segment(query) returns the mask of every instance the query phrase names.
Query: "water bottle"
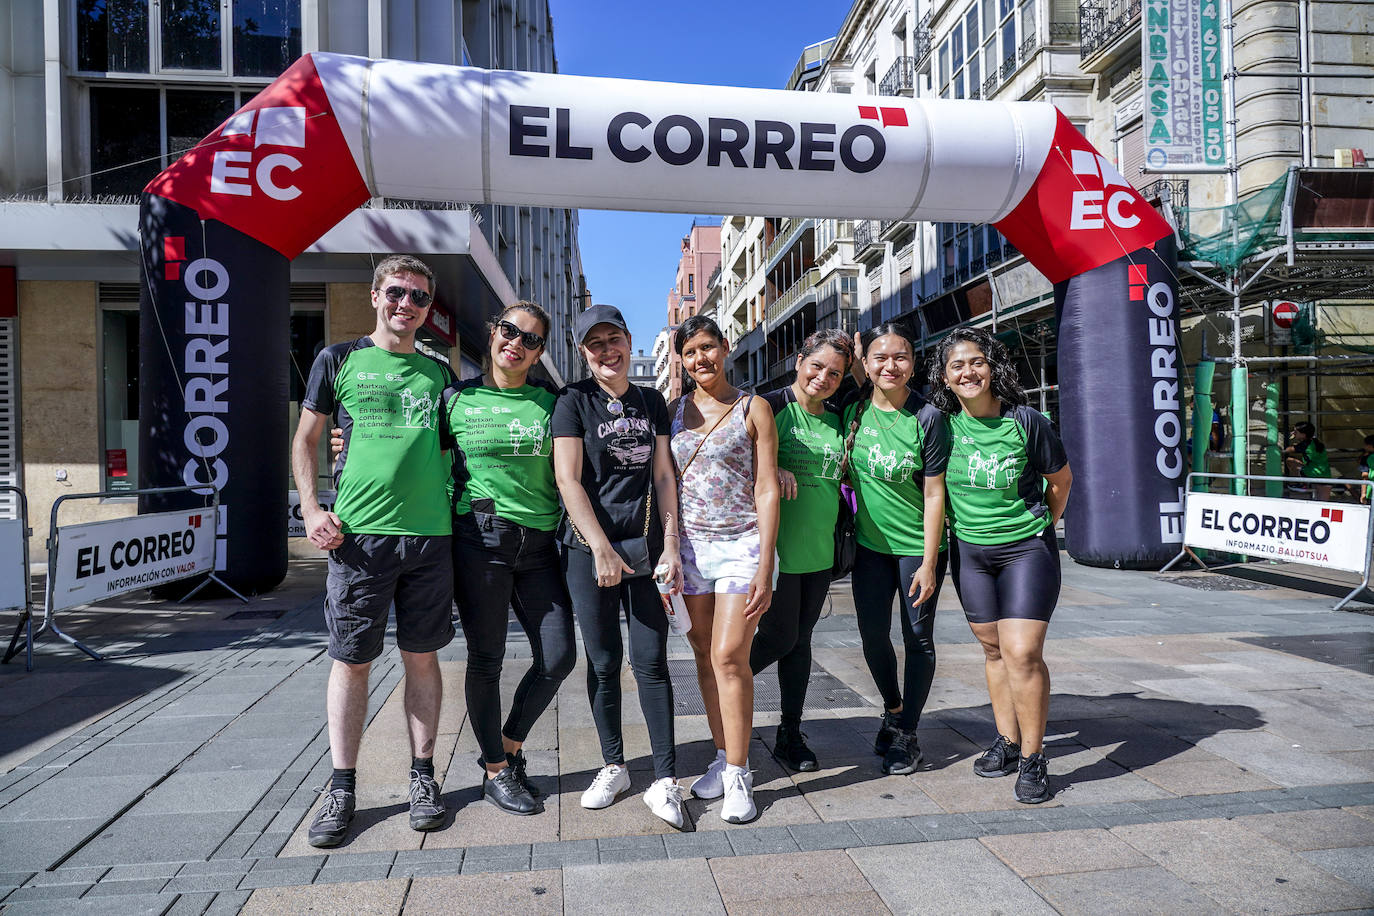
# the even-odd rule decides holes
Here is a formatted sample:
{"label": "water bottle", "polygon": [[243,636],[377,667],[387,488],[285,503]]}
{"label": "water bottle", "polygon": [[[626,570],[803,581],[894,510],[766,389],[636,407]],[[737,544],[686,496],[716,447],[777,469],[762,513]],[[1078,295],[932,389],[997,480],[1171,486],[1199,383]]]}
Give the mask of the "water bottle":
{"label": "water bottle", "polygon": [[681,594],[669,594],[673,583],[669,578],[669,567],[665,563],[654,570],[654,578],[672,634],[684,636],[691,629],[691,622]]}

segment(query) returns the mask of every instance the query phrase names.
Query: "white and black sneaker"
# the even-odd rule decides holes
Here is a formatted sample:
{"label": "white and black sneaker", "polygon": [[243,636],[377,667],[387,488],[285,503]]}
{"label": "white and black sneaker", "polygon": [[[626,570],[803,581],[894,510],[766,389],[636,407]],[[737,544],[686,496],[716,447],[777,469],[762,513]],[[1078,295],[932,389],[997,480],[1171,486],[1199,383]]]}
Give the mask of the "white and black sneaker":
{"label": "white and black sneaker", "polygon": [[752,821],[757,815],[752,793],[753,783],[752,775],[747,766],[739,767],[727,764],[723,771],[724,799],[721,809],[721,818],[728,823],[740,824]]}

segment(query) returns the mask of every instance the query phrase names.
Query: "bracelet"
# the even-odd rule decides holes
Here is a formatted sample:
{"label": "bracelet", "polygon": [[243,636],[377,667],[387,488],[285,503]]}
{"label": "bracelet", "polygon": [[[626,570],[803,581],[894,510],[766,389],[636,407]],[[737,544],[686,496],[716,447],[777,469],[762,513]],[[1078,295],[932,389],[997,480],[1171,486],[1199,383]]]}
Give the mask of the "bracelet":
{"label": "bracelet", "polygon": [[665,538],[675,538],[680,540],[680,536],[675,533],[666,533],[662,536]]}

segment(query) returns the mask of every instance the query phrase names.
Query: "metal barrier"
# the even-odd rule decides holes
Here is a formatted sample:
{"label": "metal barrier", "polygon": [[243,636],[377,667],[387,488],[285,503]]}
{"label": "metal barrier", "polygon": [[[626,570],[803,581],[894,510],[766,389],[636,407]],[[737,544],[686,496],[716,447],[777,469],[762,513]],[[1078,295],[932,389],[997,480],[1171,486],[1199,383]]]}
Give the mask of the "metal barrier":
{"label": "metal barrier", "polygon": [[0,487],[0,492],[12,492],[17,494],[19,503],[18,530],[20,535],[22,564],[22,613],[8,647],[0,663],[6,663],[17,653],[17,644],[21,633],[27,632],[26,649],[26,671],[32,671],[32,607],[30,583],[30,569],[28,541],[32,534],[32,529],[28,527],[27,502],[26,495],[22,489],[16,486],[6,485]]}
{"label": "metal barrier", "polygon": [[[20,625],[21,630],[27,623],[28,633],[26,640],[28,657],[28,670],[32,670],[32,647],[35,640],[48,628],[57,636],[96,660],[104,660],[101,655],[62,630],[56,620],[55,592],[61,549],[60,529],[58,525],[58,513],[64,503],[77,500],[195,492],[202,493],[208,489],[213,490],[210,506],[185,511],[203,512],[207,508],[211,510],[211,532],[216,531],[219,514],[219,488],[197,485],[64,495],[55,500],[51,507],[49,534],[47,539],[48,561],[42,622],[36,632],[32,628],[32,613],[27,611]],[[158,584],[204,575],[204,579],[182,598],[178,603],[187,601],[207,585],[215,583],[246,604],[248,599],[218,577],[212,567],[208,573],[198,570],[162,576]],[[112,596],[138,590],[147,586],[140,583],[108,591],[107,595]],[[10,649],[3,661],[7,662],[14,653],[20,630],[16,630]],[[128,519],[116,519],[111,522],[126,521]],[[150,517],[163,513],[150,513]],[[135,519],[144,516],[131,516]]]}
{"label": "metal barrier", "polygon": [[[1249,483],[1254,482],[1278,482],[1307,485],[1321,485],[1342,486],[1369,489],[1372,498],[1370,503],[1356,506],[1368,511],[1361,568],[1355,571],[1363,573],[1361,583],[1337,603],[1332,610],[1341,609],[1369,586],[1374,558],[1374,480],[1265,476],[1199,472],[1189,472],[1184,491],[1184,535],[1180,552],[1159,571],[1167,571],[1187,555],[1206,570],[1223,567],[1209,567],[1194,551],[1188,540],[1189,499],[1208,496],[1267,500],[1271,502],[1285,501],[1302,504],[1311,501],[1270,497],[1253,497],[1249,495]],[[1240,481],[1245,482],[1247,493],[1243,496],[1229,493],[1215,494],[1205,491],[1194,493],[1193,483],[1195,478]],[[1200,549],[1215,549],[1250,556],[1267,556],[1241,547],[1203,547]],[[1303,563],[1302,558],[1291,558],[1290,562],[1327,568],[1350,569],[1348,567],[1319,563]],[[1343,511],[1347,504],[1323,502],[1322,505],[1330,507],[1327,511]],[[1248,536],[1254,532],[1243,532]]]}

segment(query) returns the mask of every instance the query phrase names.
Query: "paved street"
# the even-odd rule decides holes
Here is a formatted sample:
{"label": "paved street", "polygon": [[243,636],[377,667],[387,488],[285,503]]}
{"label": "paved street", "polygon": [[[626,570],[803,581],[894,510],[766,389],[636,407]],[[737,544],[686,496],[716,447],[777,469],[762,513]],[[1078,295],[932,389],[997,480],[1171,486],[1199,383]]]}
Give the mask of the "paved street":
{"label": "paved street", "polygon": [[[834,588],[832,613],[819,624],[806,730],[823,769],[789,776],[770,755],[778,705],[773,673],[760,676],[752,764],[761,816],[752,825],[726,825],[715,802],[691,801],[689,829],[679,833],[653,817],[638,796],[651,780],[648,740],[628,670],[624,676],[627,750],[635,789],[603,811],[585,811],[577,801],[601,762],[580,663],[526,746],[532,774],[548,796],[542,814],[512,818],[481,799],[476,746],[464,712],[462,638],[441,653],[446,694],[436,763],[452,823],[435,833],[415,833],[408,827],[401,669],[394,649],[377,662],[359,768],[359,812],[347,843],[326,855],[305,844],[305,828],[329,767],[322,696],[328,667],[321,614],[323,563],[294,560],[286,586],[245,606],[229,599],[179,606],[135,596],[63,617],[66,628],[111,656],[99,664],[44,635],[30,675],[20,659],[0,668],[0,909],[5,913],[620,913],[1067,913],[1158,912],[1313,913],[1374,910],[1374,621],[1368,603],[1332,613],[1330,597],[1261,582],[1198,573],[1160,574],[1087,569],[1065,560],[1065,589],[1046,647],[1054,683],[1048,749],[1055,799],[1035,808],[1014,802],[1011,782],[975,778],[970,760],[995,737],[977,649],[947,582],[937,621],[939,672],[919,733],[927,768],[911,776],[883,777],[871,748],[879,704],[862,659],[847,586]],[[685,641],[672,639],[680,774],[685,785],[702,772],[712,752]],[[513,631],[505,684],[509,697],[529,649]]]}

